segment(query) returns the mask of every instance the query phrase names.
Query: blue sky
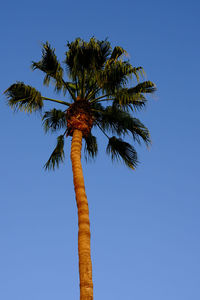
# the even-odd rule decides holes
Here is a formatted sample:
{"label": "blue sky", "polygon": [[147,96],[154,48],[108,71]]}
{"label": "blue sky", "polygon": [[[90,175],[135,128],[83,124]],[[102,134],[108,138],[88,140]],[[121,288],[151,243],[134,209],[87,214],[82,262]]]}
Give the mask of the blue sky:
{"label": "blue sky", "polygon": [[148,79],[156,83],[158,91],[149,101],[147,109],[137,115],[150,129],[153,142],[150,150],[137,146],[140,164],[136,171],[132,172],[122,164],[112,164],[109,157],[105,154],[105,141],[99,132],[101,144],[98,157],[95,163],[83,164],[86,188],[90,210],[92,238],[92,252],[94,287],[94,299],[136,300],[200,300],[200,248],[199,231],[200,227],[199,156],[200,145],[199,136],[199,55],[200,51],[199,32],[200,25],[199,16],[200,5],[198,1],[124,1],[120,3],[113,1],[41,1],[27,2],[19,0],[2,2],[0,12],[1,60],[0,145],[1,143],[0,169],[0,298],[6,300],[42,300],[67,299],[74,300],[79,298],[77,243],[77,216],[69,155],[71,141],[67,142],[65,163],[58,171],[46,173],[42,167],[48,158],[55,144],[56,136],[44,135],[39,114],[28,116],[22,113],[14,114],[6,104],[5,97],[1,94],[9,85],[18,80],[34,86],[46,96],[53,97],[53,90],[42,86],[42,73],[30,71],[31,60],[39,60],[41,56],[41,43],[48,40],[56,50],[57,55],[62,62],[66,48],[66,41],[71,41],[77,37],[88,39],[93,35],[100,39],[108,38],[113,46],[120,45],[128,51],[132,65],[144,67]]}

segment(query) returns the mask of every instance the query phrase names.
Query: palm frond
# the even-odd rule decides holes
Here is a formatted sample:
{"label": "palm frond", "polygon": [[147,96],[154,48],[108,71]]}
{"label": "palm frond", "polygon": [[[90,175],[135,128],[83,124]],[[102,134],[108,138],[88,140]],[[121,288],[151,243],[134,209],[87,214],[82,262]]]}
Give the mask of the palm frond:
{"label": "palm frond", "polygon": [[138,84],[134,87],[129,89],[129,93],[132,94],[138,94],[142,93],[144,94],[148,93],[152,93],[156,91],[156,87],[154,83],[150,81],[146,81]]}
{"label": "palm frond", "polygon": [[66,56],[65,63],[72,76],[73,80],[74,79],[81,73],[82,74],[84,69],[87,73],[88,73],[96,71],[101,69],[106,61],[106,60],[110,54],[111,50],[110,44],[107,40],[103,41],[96,40],[95,38],[91,38],[89,42],[86,42],[79,38],[76,39],[76,40],[70,43],[69,42],[67,43],[68,51],[66,52]]}
{"label": "palm frond", "polygon": [[60,163],[64,161],[64,135],[59,135],[57,139],[57,144],[49,159],[44,166],[45,170],[51,170],[51,169],[55,170],[55,167],[59,168]]}
{"label": "palm frond", "polygon": [[130,118],[130,122],[128,127],[127,125],[127,128],[131,133],[134,139],[140,144],[141,138],[145,144],[148,148],[149,145],[151,145],[151,139],[150,134],[148,129],[139,119],[135,118]]}
{"label": "palm frond", "polygon": [[53,78],[55,82],[55,87],[57,91],[61,90],[63,86],[63,70],[55,54],[55,49],[51,48],[50,44],[47,42],[43,44],[42,53],[42,59],[38,62],[32,62],[32,68],[33,70],[38,69],[44,72],[45,74],[44,80],[44,84],[48,86],[50,82],[51,79]]}
{"label": "palm frond", "polygon": [[104,65],[106,61],[111,53],[111,48],[110,41],[109,43],[107,39],[106,40],[100,41],[97,40],[97,42],[99,46],[100,49],[98,55],[97,54],[98,62],[98,69],[101,69]]}
{"label": "palm frond", "polygon": [[91,38],[88,43],[79,38],[77,38],[73,43],[67,43],[68,50],[66,52],[66,58],[64,62],[66,66],[69,76],[77,85],[78,89],[78,93],[81,98],[85,98],[98,87],[95,73],[96,74],[100,70],[102,70],[111,52],[111,48],[110,44],[107,40],[101,41]]}
{"label": "palm frond", "polygon": [[125,110],[126,110],[129,108],[132,110],[139,110],[143,109],[146,105],[147,104],[147,100],[143,94],[139,92],[135,93],[133,89],[123,88],[121,89],[120,89],[115,93],[113,102],[113,106],[118,106]]}
{"label": "palm frond", "polygon": [[147,103],[147,99],[141,94],[136,94],[130,95],[128,92],[127,94],[124,90],[121,94],[121,90],[115,97],[115,98],[113,101],[113,107],[117,107],[120,108],[125,111],[128,111],[128,109],[136,111],[143,109],[146,105]]}
{"label": "palm frond", "polygon": [[[141,139],[145,142],[147,146],[151,143],[150,136],[148,129],[139,120],[139,119],[132,117],[129,113],[122,110],[116,107],[110,106],[105,107],[107,108],[103,108],[100,104],[98,109],[94,110],[94,117],[96,118],[100,125],[103,130],[109,131],[120,136],[124,136],[130,132],[131,133],[134,140],[140,144],[140,139]],[[97,104],[95,107],[98,108]]]}
{"label": "palm frond", "polygon": [[113,62],[115,63],[110,64],[109,60],[105,66],[105,67],[102,71],[97,74],[97,78],[99,86],[108,94],[112,94],[118,89],[126,84],[128,80],[131,67],[131,66],[128,62],[118,61]]}
{"label": "palm frond", "polygon": [[145,72],[143,68],[144,67],[139,66],[141,67],[131,67],[129,71],[129,75],[133,75],[132,74],[136,77],[138,83],[140,80],[140,76],[142,79],[145,75]]}
{"label": "palm frond", "polygon": [[34,111],[41,110],[43,106],[43,102],[42,98],[41,93],[34,88],[28,85],[26,85],[22,82],[17,82],[9,87],[4,93],[5,94],[6,94],[8,100],[8,104],[12,109],[26,112],[31,113]]}
{"label": "palm frond", "polygon": [[125,87],[125,86],[130,78],[131,78],[133,73],[138,76],[139,69],[137,72],[137,68],[133,68],[129,62],[127,61],[116,60],[112,63],[108,60],[106,64],[104,69],[100,72],[98,72],[97,76],[97,80],[99,85],[102,89],[104,91],[109,94],[113,94],[114,93],[121,88]]}
{"label": "palm frond", "polygon": [[126,165],[132,169],[136,169],[135,168],[137,165],[138,164],[137,153],[133,146],[132,147],[129,143],[125,142],[121,139],[119,139],[114,136],[113,137],[109,139],[109,142],[107,147],[106,152],[111,155],[111,159],[114,160],[122,160]]}
{"label": "palm frond", "polygon": [[127,52],[121,47],[117,46],[113,49],[110,59],[110,61],[113,61],[117,59],[123,54],[127,54]]}
{"label": "palm frond", "polygon": [[98,150],[97,141],[95,136],[94,136],[90,133],[87,137],[83,138],[85,139],[85,150],[84,148],[85,153],[85,157],[86,161],[90,158],[94,158],[93,159],[96,157]]}
{"label": "palm frond", "polygon": [[45,132],[48,132],[50,129],[53,133],[54,132],[62,128],[66,128],[66,113],[60,110],[58,110],[54,108],[55,109],[49,110],[51,111],[46,111],[42,119],[43,120],[43,124]]}
{"label": "palm frond", "polygon": [[113,106],[118,105],[125,109],[128,107],[132,109],[138,110],[144,108],[147,102],[147,100],[144,95],[144,94],[156,92],[156,88],[155,84],[150,81],[146,81],[136,85],[135,87],[129,88],[122,88],[118,90],[115,94],[115,98],[113,104],[115,105]]}

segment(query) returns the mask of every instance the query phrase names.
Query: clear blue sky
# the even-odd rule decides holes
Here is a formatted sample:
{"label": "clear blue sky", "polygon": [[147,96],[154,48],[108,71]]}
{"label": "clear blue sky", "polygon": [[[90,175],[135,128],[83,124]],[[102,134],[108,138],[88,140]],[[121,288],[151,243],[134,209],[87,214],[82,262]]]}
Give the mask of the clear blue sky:
{"label": "clear blue sky", "polygon": [[2,93],[9,85],[18,80],[34,86],[45,95],[53,96],[53,90],[42,86],[43,75],[39,72],[31,72],[30,65],[32,60],[39,60],[41,56],[41,42],[49,41],[56,49],[57,55],[62,62],[64,56],[66,41],[71,41],[78,36],[88,40],[93,35],[100,39],[108,37],[113,46],[120,45],[128,51],[132,64],[136,66],[142,65],[146,71],[148,79],[156,83],[158,90],[145,111],[137,115],[150,129],[153,143],[149,151],[144,147],[137,147],[141,163],[135,172],[129,170],[122,164],[113,165],[105,153],[104,137],[98,136],[102,141],[98,157],[95,163],[83,164],[86,188],[90,210],[92,238],[92,251],[94,286],[94,300],[105,300],[200,300],[200,241],[199,237],[200,221],[200,184],[199,180],[200,160],[199,118],[200,108],[199,90],[200,50],[199,32],[200,26],[199,16],[200,6],[199,1],[108,1],[21,1],[8,1],[1,4],[0,19],[1,52],[0,157],[0,299],[5,300],[77,300],[79,296],[77,244],[77,216],[69,155],[71,141],[67,141],[66,163],[56,172],[45,173],[42,167],[48,158],[55,144],[56,136],[44,135],[39,115],[28,116],[22,113],[14,114],[6,104]]}

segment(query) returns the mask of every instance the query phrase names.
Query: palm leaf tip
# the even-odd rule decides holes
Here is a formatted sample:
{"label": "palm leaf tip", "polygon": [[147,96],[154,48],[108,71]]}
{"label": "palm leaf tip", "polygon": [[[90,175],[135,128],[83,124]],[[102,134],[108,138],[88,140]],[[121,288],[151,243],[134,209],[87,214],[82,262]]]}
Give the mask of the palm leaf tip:
{"label": "palm leaf tip", "polygon": [[55,81],[56,90],[61,90],[63,86],[63,70],[59,62],[55,53],[55,51],[50,45],[47,41],[43,46],[42,53],[42,58],[39,62],[35,62],[33,61],[31,66],[33,70],[39,69],[45,73],[44,82],[44,84],[48,86],[50,82],[50,81],[52,77]]}
{"label": "palm leaf tip", "polygon": [[112,160],[117,160],[122,159],[123,162],[130,168],[134,170],[138,164],[137,153],[133,146],[132,147],[129,143],[125,142],[121,139],[119,139],[113,136],[113,137],[109,139],[109,142],[106,150],[109,155],[110,153]]}
{"label": "palm leaf tip", "polygon": [[8,105],[12,108],[16,110],[24,111],[30,113],[34,111],[41,110],[43,106],[43,99],[40,92],[38,91],[34,88],[28,85],[26,85],[22,82],[17,82],[9,87],[4,93],[7,97],[8,101]]}
{"label": "palm leaf tip", "polygon": [[96,137],[94,136],[90,133],[86,138],[85,136],[85,156],[86,162],[89,158],[93,158],[93,159],[97,156],[98,148]]}
{"label": "palm leaf tip", "polygon": [[130,88],[129,91],[131,93],[136,93],[134,94],[141,93],[145,93],[143,94],[150,93],[154,93],[156,90],[156,86],[153,82],[149,81],[146,81],[142,82],[136,85],[134,88]]}
{"label": "palm leaf tip", "polygon": [[136,118],[132,118],[130,126],[130,129],[129,129],[132,134],[133,138],[134,139],[140,144],[141,144],[141,140],[145,143],[147,147],[152,144],[151,140],[150,133],[148,129],[144,124],[140,122],[140,120]]}
{"label": "palm leaf tip", "polygon": [[51,169],[55,170],[55,167],[59,168],[60,163],[64,161],[64,135],[59,135],[57,139],[57,144],[49,159],[45,165],[44,164],[44,169],[47,170],[51,170]]}
{"label": "palm leaf tip", "polygon": [[118,46],[117,46],[113,49],[113,51],[110,58],[112,60],[116,60],[117,59],[123,54],[127,55],[127,53],[122,47]]}

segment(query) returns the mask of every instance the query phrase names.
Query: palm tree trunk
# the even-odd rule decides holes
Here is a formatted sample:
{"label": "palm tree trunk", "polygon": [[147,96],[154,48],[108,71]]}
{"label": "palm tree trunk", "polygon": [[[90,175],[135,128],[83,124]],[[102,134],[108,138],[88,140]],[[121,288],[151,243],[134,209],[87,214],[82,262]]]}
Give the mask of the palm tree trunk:
{"label": "palm tree trunk", "polygon": [[73,133],[71,148],[71,157],[73,176],[74,186],[78,211],[78,224],[79,228],[78,235],[78,243],[79,265],[80,289],[80,300],[93,300],[93,294],[92,271],[92,267],[90,245],[90,229],[89,214],[88,203],[86,194],[85,189],[83,173],[81,163],[82,134],[80,130],[75,129]]}

